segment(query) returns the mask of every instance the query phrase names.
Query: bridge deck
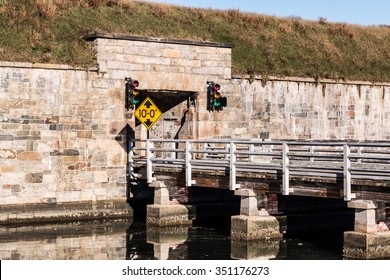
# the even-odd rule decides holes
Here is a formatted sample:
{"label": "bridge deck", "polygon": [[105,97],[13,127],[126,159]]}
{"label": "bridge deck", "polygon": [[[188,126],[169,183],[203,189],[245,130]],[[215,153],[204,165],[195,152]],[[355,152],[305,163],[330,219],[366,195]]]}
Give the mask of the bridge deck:
{"label": "bridge deck", "polygon": [[129,157],[129,165],[131,172],[144,170],[144,175],[150,183],[157,178],[173,181],[182,186],[202,186],[235,189],[242,187],[258,189],[265,192],[334,198],[342,198],[347,201],[357,198],[390,201],[390,144],[384,143],[311,142],[275,141],[247,140],[172,140],[150,139],[146,141],[135,141]]}

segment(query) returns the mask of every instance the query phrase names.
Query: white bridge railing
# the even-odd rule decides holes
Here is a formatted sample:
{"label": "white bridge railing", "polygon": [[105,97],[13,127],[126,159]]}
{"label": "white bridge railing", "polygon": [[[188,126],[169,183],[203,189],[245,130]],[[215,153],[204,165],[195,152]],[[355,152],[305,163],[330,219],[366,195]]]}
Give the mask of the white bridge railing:
{"label": "white bridge railing", "polygon": [[290,184],[291,177],[303,177],[333,178],[343,180],[344,200],[349,201],[355,197],[351,190],[352,179],[390,181],[390,144],[382,143],[356,143],[334,142],[300,142],[278,141],[246,140],[174,140],[151,139],[144,141],[136,141],[130,154],[129,159],[130,171],[139,166],[147,166],[147,179],[149,183],[156,179],[153,177],[154,169],[159,168],[185,170],[186,178],[186,185],[190,186],[197,183],[192,178],[193,170],[212,171],[222,171],[229,177],[230,189],[234,190],[240,187],[237,183],[237,173],[241,176],[251,173],[276,174],[282,176],[282,192],[285,196],[291,193]]}

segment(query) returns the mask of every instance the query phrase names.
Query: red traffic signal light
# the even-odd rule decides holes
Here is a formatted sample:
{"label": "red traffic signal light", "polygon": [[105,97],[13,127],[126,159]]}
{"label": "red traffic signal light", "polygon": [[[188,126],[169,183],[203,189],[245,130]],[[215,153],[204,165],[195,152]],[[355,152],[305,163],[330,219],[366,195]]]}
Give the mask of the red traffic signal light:
{"label": "red traffic signal light", "polygon": [[135,109],[135,107],[139,102],[139,93],[137,89],[135,88],[139,86],[139,81],[137,80],[133,80],[130,78],[125,78],[126,82],[125,89],[125,107],[127,110],[131,109]]}

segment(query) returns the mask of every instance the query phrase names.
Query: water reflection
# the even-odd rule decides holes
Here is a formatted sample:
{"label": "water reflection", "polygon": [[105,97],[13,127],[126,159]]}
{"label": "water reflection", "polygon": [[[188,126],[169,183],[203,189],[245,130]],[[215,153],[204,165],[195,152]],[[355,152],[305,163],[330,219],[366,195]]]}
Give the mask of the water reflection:
{"label": "water reflection", "polygon": [[122,220],[100,221],[60,224],[0,227],[0,260],[33,260],[37,259],[52,260],[142,260],[157,259],[184,260],[188,259],[197,260],[259,259],[342,259],[342,232],[331,235],[318,236],[286,238],[282,240],[265,240],[261,242],[244,242],[240,244],[231,244],[230,235],[226,227],[219,227],[201,226],[156,228],[146,227],[144,222]]}
{"label": "water reflection", "polygon": [[252,241],[233,243],[231,245],[231,255],[232,259],[255,260],[268,260],[276,258],[280,251],[280,243],[283,241],[280,239],[263,239],[265,240]]}
{"label": "water reflection", "polygon": [[189,226],[186,227],[182,226],[176,227],[164,227],[160,228],[156,227],[146,227],[146,242],[152,244],[154,249],[154,258],[159,260],[178,259],[186,259],[182,254],[187,251],[187,247],[185,243],[188,237],[188,232]]}
{"label": "water reflection", "polygon": [[125,220],[119,221],[104,221],[78,222],[63,224],[16,226],[0,227],[0,259],[5,260],[91,260],[118,260],[126,258],[126,245],[127,241],[126,234],[124,234],[131,224],[131,221]]}

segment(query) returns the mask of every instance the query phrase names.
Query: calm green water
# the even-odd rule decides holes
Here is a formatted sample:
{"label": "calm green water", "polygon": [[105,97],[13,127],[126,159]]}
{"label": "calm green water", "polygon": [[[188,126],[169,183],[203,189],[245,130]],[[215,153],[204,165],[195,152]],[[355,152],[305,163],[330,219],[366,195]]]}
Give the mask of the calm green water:
{"label": "calm green water", "polygon": [[270,243],[257,243],[242,247],[231,245],[229,232],[224,225],[197,225],[190,227],[183,227],[167,228],[163,230],[147,229],[145,223],[119,220],[105,222],[99,221],[44,225],[9,227],[0,227],[0,259],[5,260],[9,259],[14,260],[22,259],[27,260],[41,259],[46,260],[76,260],[80,259],[93,260],[97,259],[110,260],[123,260],[127,259],[136,260],[162,259],[185,260],[218,260],[241,259],[327,260],[333,260],[342,259],[342,246],[343,232],[312,234],[296,234],[292,236],[285,236],[283,240]]}

